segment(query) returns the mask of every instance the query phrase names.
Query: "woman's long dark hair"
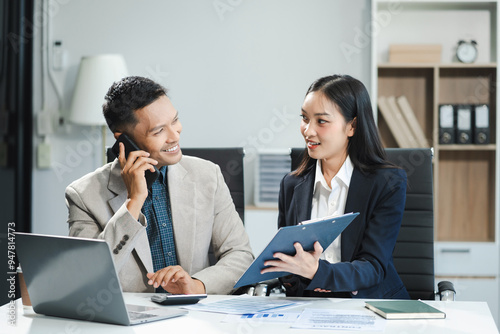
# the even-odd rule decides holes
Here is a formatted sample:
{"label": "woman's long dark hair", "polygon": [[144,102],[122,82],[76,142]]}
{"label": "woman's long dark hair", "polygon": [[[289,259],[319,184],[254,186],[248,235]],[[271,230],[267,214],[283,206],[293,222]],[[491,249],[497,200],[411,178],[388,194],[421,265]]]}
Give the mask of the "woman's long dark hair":
{"label": "woman's long dark hair", "polygon": [[[365,86],[358,80],[348,75],[334,75],[321,78],[312,83],[305,96],[312,92],[322,92],[326,98],[337,106],[348,124],[356,118],[354,135],[349,138],[347,152],[355,168],[359,169],[364,173],[369,173],[379,168],[396,167],[386,160],[386,155],[381,142],[378,130],[375,124],[370,98]],[[309,156],[306,147],[302,160],[299,166],[293,173],[295,175],[302,175],[315,160]]]}

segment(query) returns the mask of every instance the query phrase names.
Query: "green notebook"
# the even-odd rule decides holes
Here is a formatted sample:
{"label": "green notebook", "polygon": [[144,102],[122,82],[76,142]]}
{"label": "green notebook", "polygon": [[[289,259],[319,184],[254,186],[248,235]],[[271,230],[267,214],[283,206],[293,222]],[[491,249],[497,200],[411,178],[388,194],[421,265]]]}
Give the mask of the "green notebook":
{"label": "green notebook", "polygon": [[382,301],[367,301],[365,307],[373,311],[386,319],[443,319],[447,316],[445,313],[425,303],[418,300],[386,300]]}

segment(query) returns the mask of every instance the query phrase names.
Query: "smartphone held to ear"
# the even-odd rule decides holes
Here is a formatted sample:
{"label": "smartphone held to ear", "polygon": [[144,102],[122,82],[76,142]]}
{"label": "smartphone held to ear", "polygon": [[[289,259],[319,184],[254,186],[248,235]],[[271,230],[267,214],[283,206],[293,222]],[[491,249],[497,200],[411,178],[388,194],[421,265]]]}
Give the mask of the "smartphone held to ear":
{"label": "smartphone held to ear", "polygon": [[[113,153],[118,157],[120,152],[119,144],[121,141],[124,145],[125,151],[125,158],[128,158],[129,152],[140,150],[140,149],[132,140],[132,139],[125,134],[121,134],[118,138],[116,142],[112,148]],[[147,184],[149,190],[154,182],[159,176],[159,170],[154,166],[154,173],[147,169],[145,172],[145,176]]]}

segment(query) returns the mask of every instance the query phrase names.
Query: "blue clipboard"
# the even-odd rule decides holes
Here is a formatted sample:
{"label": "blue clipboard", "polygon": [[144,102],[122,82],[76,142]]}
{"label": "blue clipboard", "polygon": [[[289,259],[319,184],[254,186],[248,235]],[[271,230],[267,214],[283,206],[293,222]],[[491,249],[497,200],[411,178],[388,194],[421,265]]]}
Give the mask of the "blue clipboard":
{"label": "blue clipboard", "polygon": [[304,222],[300,225],[283,227],[278,230],[276,234],[259,256],[254,260],[250,266],[237,282],[234,287],[235,288],[288,275],[291,273],[285,272],[274,272],[262,274],[259,272],[266,267],[263,262],[274,259],[272,254],[279,252],[290,255],[295,255],[294,243],[299,242],[306,251],[310,251],[314,249],[313,245],[317,240],[325,250],[360,213],[349,213],[336,217],[328,217],[308,222]]}

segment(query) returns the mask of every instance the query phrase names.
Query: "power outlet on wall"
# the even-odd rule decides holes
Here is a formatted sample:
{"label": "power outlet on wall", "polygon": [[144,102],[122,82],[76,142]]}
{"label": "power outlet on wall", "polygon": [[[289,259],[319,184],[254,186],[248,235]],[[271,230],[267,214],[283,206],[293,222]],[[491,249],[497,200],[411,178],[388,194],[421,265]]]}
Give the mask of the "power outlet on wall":
{"label": "power outlet on wall", "polygon": [[51,148],[49,144],[47,143],[39,143],[37,149],[37,167],[41,169],[51,168]]}
{"label": "power outlet on wall", "polygon": [[58,40],[54,42],[53,46],[52,55],[53,59],[52,60],[53,69],[59,71],[60,71],[66,68],[67,58],[67,53],[65,49],[63,49],[62,43],[63,42]]}

